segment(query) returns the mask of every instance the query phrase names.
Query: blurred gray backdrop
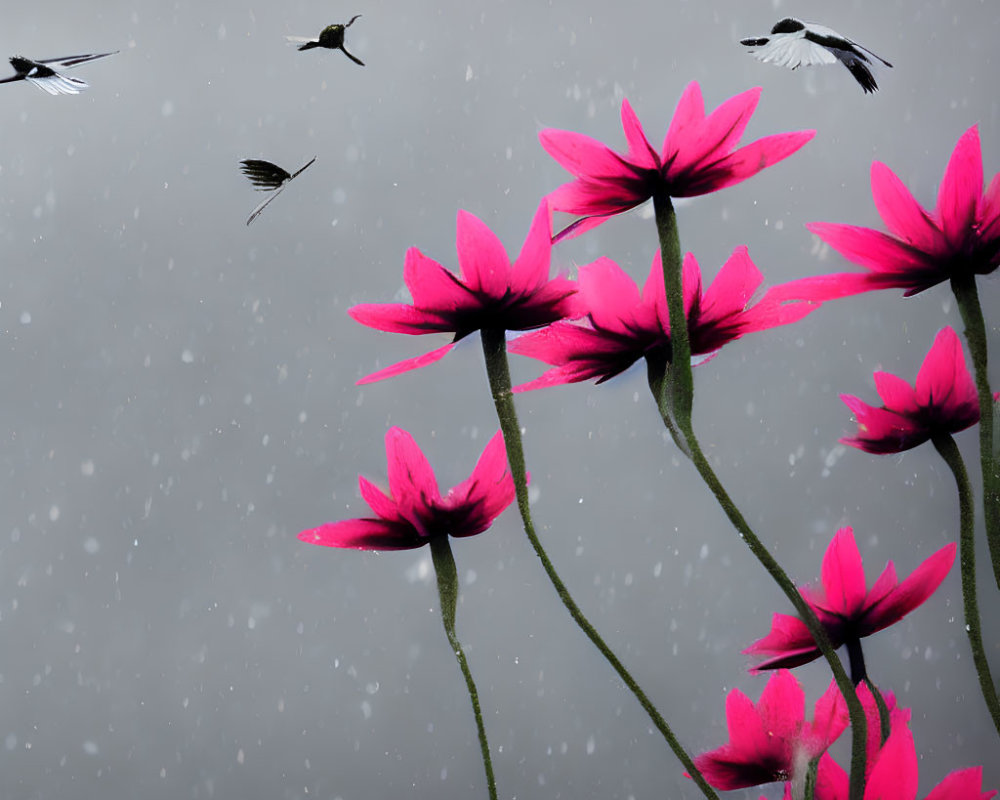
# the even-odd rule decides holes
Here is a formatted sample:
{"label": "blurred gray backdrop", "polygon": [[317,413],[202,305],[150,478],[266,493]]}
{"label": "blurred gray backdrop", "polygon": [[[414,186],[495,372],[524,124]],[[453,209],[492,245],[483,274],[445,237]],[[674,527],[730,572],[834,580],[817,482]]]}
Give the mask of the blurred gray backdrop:
{"label": "blurred gray backdrop", "polygon": [[[358,377],[445,341],[377,333],[349,320],[349,305],[403,299],[402,260],[410,245],[453,268],[456,210],[474,211],[517,253],[539,198],[568,177],[536,142],[541,127],[576,129],[621,148],[620,103],[626,95],[658,143],[686,83],[699,80],[709,109],[753,85],[765,88],[745,138],[815,127],[817,137],[791,159],[734,188],[679,206],[681,239],[711,277],[736,245],[746,244],[769,284],[848,267],[803,228],[814,219],[880,226],[869,192],[869,163],[882,159],[929,205],[960,133],[980,123],[987,180],[1000,168],[996,82],[1000,12],[994,0],[897,0],[893,2],[572,2],[408,3],[70,2],[6,3],[1,52],[41,58],[121,48],[120,55],[76,69],[93,87],[79,97],[51,97],[24,82],[0,86],[0,369],[4,383],[0,495],[0,793],[5,798],[271,798],[486,797],[472,714],[441,624],[427,550],[379,555],[312,547],[295,540],[299,529],[363,513],[356,475],[385,481],[384,430],[400,424],[421,443],[445,488],[465,479],[496,424],[475,339],[432,367],[361,389]],[[741,649],[767,631],[772,611],[788,609],[662,430],[640,368],[604,386],[578,385],[524,396],[519,403],[541,536],[577,599],[695,753],[725,742],[724,696],[735,685],[757,699],[765,681],[748,675]],[[912,380],[938,329],[962,324],[945,286],[906,301],[890,291],[833,303],[798,325],[745,338],[697,371],[696,426],[724,481],[795,580],[813,580],[833,531],[853,524],[872,580],[891,558],[903,576],[958,533],[954,482],[931,447],[881,459],[836,445],[853,424],[839,391],[876,401],[871,372],[881,367]],[[636,703],[568,619],[530,550],[512,511],[487,534],[455,543],[462,593],[457,625],[479,684],[502,798],[694,798],[696,792]],[[872,675],[912,708],[923,794],[952,769],[986,762],[986,786],[1000,784],[997,743],[974,682],[955,571],[919,612],[865,643]],[[787,71],[753,61],[736,42],[788,15],[824,22],[894,62],[869,97],[840,66]],[[657,243],[648,207],[557,248],[554,268],[569,269],[605,254],[644,280]],[[319,158],[248,230],[244,221],[260,198],[236,169],[240,158],[267,158],[291,169]],[[359,14],[347,41],[365,68],[330,50],[298,53],[283,40]],[[982,601],[993,668],[1000,670],[1000,605],[983,569]],[[997,279],[980,282],[1000,384]],[[829,681],[824,665],[799,670],[811,704]],[[972,474],[978,476],[976,433],[958,436]],[[539,374],[537,363],[515,360],[516,381]]]}

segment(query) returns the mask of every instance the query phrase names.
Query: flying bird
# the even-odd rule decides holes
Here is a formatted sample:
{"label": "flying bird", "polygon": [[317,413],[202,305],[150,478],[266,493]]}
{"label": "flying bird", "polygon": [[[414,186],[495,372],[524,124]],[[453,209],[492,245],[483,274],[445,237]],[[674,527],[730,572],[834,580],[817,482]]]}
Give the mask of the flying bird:
{"label": "flying bird", "polygon": [[362,61],[345,49],[344,43],[346,28],[350,27],[361,15],[353,16],[348,23],[330,25],[323,29],[318,38],[295,36],[286,36],[288,42],[301,45],[296,49],[301,51],[319,47],[330,49],[339,49],[349,58],[360,66],[365,66]]}
{"label": "flying bird", "polygon": [[317,159],[314,157],[294,173],[290,173],[273,163],[265,160],[253,159],[248,159],[241,161],[241,169],[258,191],[270,191],[271,193],[265,200],[252,211],[247,221],[248,226],[287,185],[291,181],[311,165]]}
{"label": "flying bird", "polygon": [[892,64],[861,45],[829,28],[818,24],[806,23],[794,18],[784,18],[774,25],[768,36],[746,38],[741,40],[742,45],[752,48],[749,52],[760,61],[794,69],[802,65],[833,64],[839,61],[848,69],[867,94],[879,89],[870,70],[872,57],[891,69]]}
{"label": "flying bird", "polygon": [[90,85],[83,80],[61,74],[58,70],[74,67],[87,62],[117,54],[119,50],[107,53],[78,55],[54,59],[33,60],[22,56],[13,56],[9,60],[16,73],[11,77],[0,79],[0,83],[13,82],[26,79],[51,95],[68,94],[78,94]]}

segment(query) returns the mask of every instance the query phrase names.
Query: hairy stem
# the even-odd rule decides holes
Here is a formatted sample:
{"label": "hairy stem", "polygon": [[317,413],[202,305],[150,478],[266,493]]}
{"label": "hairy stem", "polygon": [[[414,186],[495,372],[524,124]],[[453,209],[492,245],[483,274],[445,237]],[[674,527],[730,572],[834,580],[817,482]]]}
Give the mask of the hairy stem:
{"label": "hairy stem", "polygon": [[513,399],[506,348],[505,331],[501,329],[482,329],[481,334],[486,366],[494,402],[503,434],[516,491],[517,502],[525,532],[546,574],[563,604],[576,624],[600,652],[633,694],[683,766],[705,796],[714,800],[718,800],[718,796],[705,780],[661,714],[620,660],[605,642],[577,605],[552,564],[536,533],[529,506],[527,479],[522,440]]}
{"label": "hairy stem", "polygon": [[455,621],[458,591],[457,571],[447,535],[441,535],[430,538],[431,555],[436,574],[441,606],[442,617],[446,634],[464,677],[473,709],[490,800],[497,800],[497,791],[489,747],[476,686],[464,652],[455,632]]}
{"label": "hairy stem", "polygon": [[965,624],[976,670],[984,700],[999,735],[1000,731],[1000,704],[983,643],[980,616],[978,605],[974,533],[974,505],[973,494],[959,449],[950,435],[945,434],[932,438],[934,446],[950,468],[956,480],[960,506],[960,529],[959,544]]}
{"label": "hairy stem", "polygon": [[986,536],[990,553],[995,581],[1000,589],[1000,459],[994,448],[995,403],[988,379],[988,354],[986,330],[974,274],[953,277],[951,284],[965,327],[965,336],[971,353],[980,411],[979,435],[981,468],[983,483],[983,502]]}
{"label": "hairy stem", "polygon": [[830,666],[837,684],[848,705],[852,730],[852,757],[850,779],[850,800],[862,800],[864,790],[866,725],[863,708],[852,683],[816,616],[784,571],[752,530],[713,471],[694,433],[691,415],[694,395],[689,334],[684,305],[682,275],[683,266],[675,214],[669,196],[658,192],[653,199],[663,267],[665,291],[670,322],[671,357],[669,366],[658,376],[651,375],[650,385],[663,421],[673,437],[679,443],[717,499],[741,538],[790,600]]}

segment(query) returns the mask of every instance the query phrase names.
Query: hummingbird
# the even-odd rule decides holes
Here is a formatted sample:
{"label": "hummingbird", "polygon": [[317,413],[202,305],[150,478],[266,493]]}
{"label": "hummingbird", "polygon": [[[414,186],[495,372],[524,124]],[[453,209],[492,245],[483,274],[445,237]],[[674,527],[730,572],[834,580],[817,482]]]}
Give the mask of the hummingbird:
{"label": "hummingbird", "polygon": [[768,36],[746,38],[741,40],[742,45],[752,48],[749,52],[762,62],[795,69],[801,65],[833,64],[839,61],[848,69],[867,94],[877,91],[878,87],[868,66],[873,63],[869,55],[891,69],[892,64],[861,45],[829,28],[818,24],[806,23],[794,18],[784,18],[774,25]]}
{"label": "hummingbird", "polygon": [[246,223],[247,227],[287,185],[291,181],[311,165],[317,159],[314,157],[294,173],[290,173],[276,164],[265,160],[253,159],[247,159],[240,162],[242,171],[258,191],[271,191],[270,195],[252,211]]}
{"label": "hummingbird", "polygon": [[362,61],[345,49],[344,43],[346,28],[350,27],[361,15],[355,15],[347,24],[332,24],[323,29],[318,38],[294,36],[285,37],[290,43],[299,44],[298,50],[302,51],[319,47],[330,49],[340,49],[349,58],[360,66],[365,66]]}
{"label": "hummingbird", "polygon": [[34,60],[21,56],[13,56],[9,60],[16,73],[12,76],[0,79],[0,83],[27,80],[53,96],[61,94],[78,94],[89,86],[84,80],[63,75],[58,70],[69,68],[94,60],[117,54],[119,51],[104,53],[79,55],[53,59]]}

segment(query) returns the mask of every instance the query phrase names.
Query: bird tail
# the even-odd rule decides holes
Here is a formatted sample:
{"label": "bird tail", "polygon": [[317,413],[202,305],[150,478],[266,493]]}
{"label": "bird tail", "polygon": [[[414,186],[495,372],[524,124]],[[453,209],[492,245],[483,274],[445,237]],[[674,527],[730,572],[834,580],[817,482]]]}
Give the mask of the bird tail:
{"label": "bird tail", "polygon": [[312,49],[320,46],[318,41],[309,41],[300,45],[297,49],[301,51]]}

